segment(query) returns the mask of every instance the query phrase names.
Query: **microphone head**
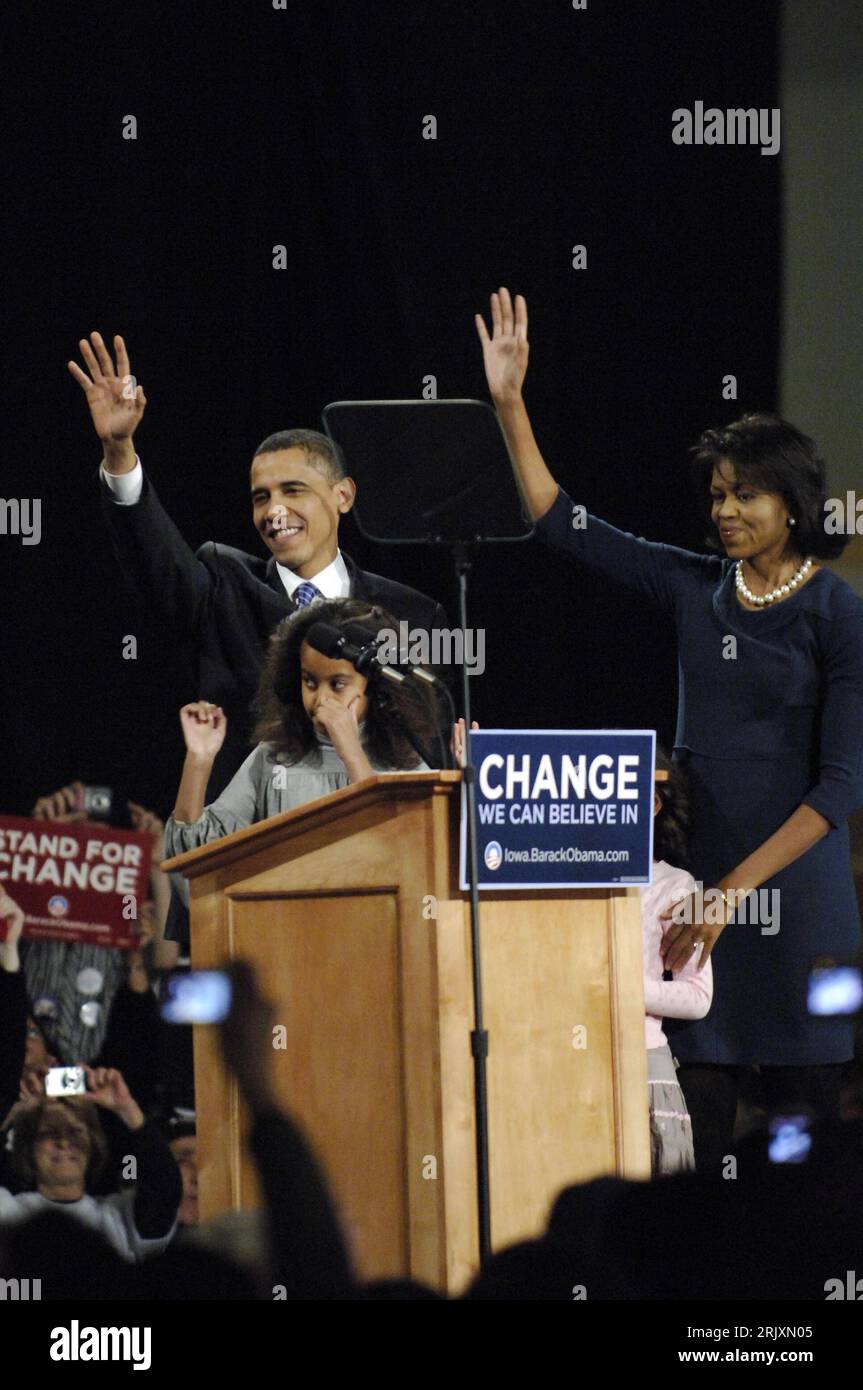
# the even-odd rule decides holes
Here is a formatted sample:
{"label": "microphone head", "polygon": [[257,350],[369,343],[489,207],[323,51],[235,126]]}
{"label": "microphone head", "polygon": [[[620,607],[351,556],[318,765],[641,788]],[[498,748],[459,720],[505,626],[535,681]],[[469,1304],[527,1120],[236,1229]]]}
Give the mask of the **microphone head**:
{"label": "microphone head", "polygon": [[360,673],[372,679],[383,679],[393,684],[402,684],[405,678],[403,673],[391,665],[381,662],[378,652],[383,640],[375,630],[361,622],[357,621],[345,625],[344,631],[351,644],[351,659]]}
{"label": "microphone head", "polygon": [[335,625],[323,622],[316,622],[308,629],[304,639],[312,648],[331,659],[337,660],[342,658],[342,650],[346,642],[344,634]]}
{"label": "microphone head", "polygon": [[363,623],[358,621],[353,621],[345,625],[343,631],[348,640],[360,648],[379,645],[379,639],[376,631]]}

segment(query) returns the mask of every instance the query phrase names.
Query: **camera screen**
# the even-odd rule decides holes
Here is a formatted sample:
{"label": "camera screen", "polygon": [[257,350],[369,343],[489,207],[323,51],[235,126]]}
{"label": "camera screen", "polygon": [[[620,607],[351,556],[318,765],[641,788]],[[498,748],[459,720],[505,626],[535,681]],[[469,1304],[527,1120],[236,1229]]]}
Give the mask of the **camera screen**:
{"label": "camera screen", "polygon": [[230,979],[221,972],[201,971],[172,977],[168,983],[167,996],[161,1010],[163,1018],[170,1023],[185,1024],[203,1024],[220,1022],[226,1017],[230,1007],[231,997]]}
{"label": "camera screen", "polygon": [[842,966],[815,971],[810,977],[808,991],[808,1010],[811,1015],[832,1016],[854,1014],[863,1007],[863,980],[860,968],[853,966]]}
{"label": "camera screen", "polygon": [[768,1147],[768,1157],[772,1163],[800,1163],[805,1161],[813,1144],[807,1117],[800,1115],[775,1116],[770,1122],[770,1135]]}
{"label": "camera screen", "polygon": [[45,1091],[47,1095],[52,1096],[75,1094],[83,1094],[86,1090],[86,1080],[83,1068],[75,1066],[49,1068],[45,1076]]}

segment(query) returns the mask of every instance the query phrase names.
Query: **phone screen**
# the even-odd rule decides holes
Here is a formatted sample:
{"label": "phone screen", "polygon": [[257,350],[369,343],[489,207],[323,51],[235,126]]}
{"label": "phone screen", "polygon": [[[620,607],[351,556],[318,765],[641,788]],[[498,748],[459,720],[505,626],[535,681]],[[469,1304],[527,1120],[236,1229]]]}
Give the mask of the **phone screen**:
{"label": "phone screen", "polygon": [[863,978],[859,967],[850,965],[814,970],[810,976],[808,988],[808,1010],[811,1015],[830,1017],[857,1013],[863,1006]]}
{"label": "phone screen", "polygon": [[768,1158],[773,1163],[800,1163],[805,1161],[812,1147],[812,1140],[809,1117],[797,1113],[771,1116],[769,1127]]}
{"label": "phone screen", "polygon": [[86,1092],[86,1079],[84,1069],[78,1066],[50,1067],[45,1076],[45,1093],[49,1096],[56,1096],[82,1094]]}
{"label": "phone screen", "polygon": [[229,1012],[231,1000],[231,981],[225,973],[214,971],[195,971],[171,977],[168,982],[166,998],[162,1005],[161,1014],[167,1022],[177,1024],[210,1024],[222,1021]]}

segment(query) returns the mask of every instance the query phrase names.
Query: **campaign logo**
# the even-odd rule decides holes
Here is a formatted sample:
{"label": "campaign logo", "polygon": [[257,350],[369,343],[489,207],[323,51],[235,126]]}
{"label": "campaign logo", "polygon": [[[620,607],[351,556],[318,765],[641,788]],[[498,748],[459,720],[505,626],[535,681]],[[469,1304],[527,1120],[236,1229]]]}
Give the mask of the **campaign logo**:
{"label": "campaign logo", "polygon": [[54,917],[61,917],[67,915],[69,908],[69,901],[64,895],[55,895],[50,898],[47,905],[47,909],[50,915]]}
{"label": "campaign logo", "polygon": [[484,861],[485,865],[488,869],[493,871],[499,869],[503,858],[502,848],[499,842],[491,841],[486,847],[484,854]]}

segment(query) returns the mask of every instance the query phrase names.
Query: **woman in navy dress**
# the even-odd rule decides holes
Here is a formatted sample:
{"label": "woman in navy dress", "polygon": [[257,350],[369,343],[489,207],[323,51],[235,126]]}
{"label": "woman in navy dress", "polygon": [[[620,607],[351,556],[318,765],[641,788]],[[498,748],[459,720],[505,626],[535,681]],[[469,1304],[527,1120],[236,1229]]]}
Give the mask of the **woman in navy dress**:
{"label": "woman in navy dress", "polygon": [[715,1002],[705,1019],[669,1025],[669,1036],[693,1122],[697,1166],[702,1172],[717,1173],[730,1149],[742,1067],[759,1067],[765,1101],[770,1106],[805,1104],[822,1116],[837,1117],[843,1066],[853,1057],[853,1027],[850,1020],[810,1018],[806,1003],[808,973],[817,957],[849,957],[859,948],[859,917],[850,859],[847,816],[863,803],[863,601],[819,560],[841,554],[848,537],[826,534],[824,470],[810,439],[774,416],[756,415],[702,436],[697,458],[711,492],[711,516],[726,554],[709,556],[645,541],[586,514],[560,490],[539,453],[521,395],[528,357],[526,302],[503,289],[492,297],[492,336],[477,314],[488,384],[512,455],[523,500],[540,536],[579,563],[642,593],[663,610],[676,626],[679,657],[679,704],[674,759],[688,770],[692,810],[692,870],[705,895],[666,912],[665,965],[673,971],[703,942],[701,960],[712,959]]}

